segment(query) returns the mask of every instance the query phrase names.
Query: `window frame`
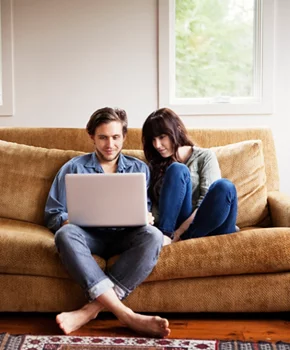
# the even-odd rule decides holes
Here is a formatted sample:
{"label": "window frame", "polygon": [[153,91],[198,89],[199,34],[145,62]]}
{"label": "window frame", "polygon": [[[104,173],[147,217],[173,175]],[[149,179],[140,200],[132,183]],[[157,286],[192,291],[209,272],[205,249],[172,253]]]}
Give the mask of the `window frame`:
{"label": "window frame", "polygon": [[158,7],[158,74],[159,108],[166,107],[173,109],[178,115],[227,115],[272,114],[274,110],[274,100],[273,96],[274,90],[274,0],[257,0],[256,31],[256,38],[262,38],[255,44],[256,60],[256,64],[259,69],[255,72],[256,80],[260,85],[259,92],[255,98],[232,98],[229,100],[219,99],[221,100],[207,98],[203,99],[195,99],[177,98],[173,96],[175,79],[175,64],[173,56],[175,52],[174,23],[175,17],[175,0],[159,0]]}
{"label": "window frame", "polygon": [[1,39],[0,43],[2,43],[1,48],[1,63],[0,67],[2,71],[2,82],[0,80],[0,84],[2,83],[2,105],[0,99],[0,116],[12,116],[14,111],[13,91],[14,87],[13,80],[13,25],[12,0],[0,0],[1,22]]}

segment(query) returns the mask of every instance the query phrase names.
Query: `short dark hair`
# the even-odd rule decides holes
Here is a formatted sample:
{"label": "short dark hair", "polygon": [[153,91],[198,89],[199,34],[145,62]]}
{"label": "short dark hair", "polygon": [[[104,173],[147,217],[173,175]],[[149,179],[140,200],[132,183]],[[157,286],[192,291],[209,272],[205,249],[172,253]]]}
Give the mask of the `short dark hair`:
{"label": "short dark hair", "polygon": [[111,122],[116,121],[120,122],[122,125],[122,129],[123,135],[124,137],[127,133],[128,127],[127,114],[124,109],[105,107],[95,111],[91,116],[86,126],[87,133],[92,137],[95,133],[96,128],[102,124],[106,124]]}

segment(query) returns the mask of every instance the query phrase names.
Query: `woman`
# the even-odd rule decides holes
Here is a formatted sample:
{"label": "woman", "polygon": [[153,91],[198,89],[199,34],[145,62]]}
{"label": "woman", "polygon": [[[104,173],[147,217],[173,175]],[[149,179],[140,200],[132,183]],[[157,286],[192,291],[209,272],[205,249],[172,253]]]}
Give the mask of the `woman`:
{"label": "woman", "polygon": [[214,152],[209,149],[194,146],[188,136],[184,125],[180,118],[171,110],[167,108],[162,108],[149,115],[142,128],[142,137],[144,152],[151,171],[151,183],[149,189],[149,194],[153,203],[153,214],[155,218],[156,224],[166,237],[164,244],[192,238],[236,232],[237,202],[237,194],[234,184],[226,179],[222,179],[218,162]]}

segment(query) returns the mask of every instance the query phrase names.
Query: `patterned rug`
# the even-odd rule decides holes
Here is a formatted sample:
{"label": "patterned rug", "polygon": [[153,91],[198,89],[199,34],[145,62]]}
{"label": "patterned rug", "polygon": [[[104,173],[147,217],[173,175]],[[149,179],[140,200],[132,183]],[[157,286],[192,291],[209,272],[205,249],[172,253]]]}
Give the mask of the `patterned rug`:
{"label": "patterned rug", "polygon": [[214,340],[210,341],[202,340],[176,339],[131,338],[117,337],[93,337],[61,336],[42,336],[20,335],[9,335],[7,332],[0,334],[0,350],[95,350],[154,350],[290,350],[290,343],[279,342],[277,343],[259,342],[255,343],[251,342],[231,341],[220,341]]}

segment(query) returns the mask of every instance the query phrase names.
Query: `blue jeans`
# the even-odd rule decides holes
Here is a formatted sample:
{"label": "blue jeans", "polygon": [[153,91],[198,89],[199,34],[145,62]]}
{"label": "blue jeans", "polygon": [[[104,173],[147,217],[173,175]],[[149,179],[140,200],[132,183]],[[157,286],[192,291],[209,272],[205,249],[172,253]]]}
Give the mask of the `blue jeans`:
{"label": "blue jeans", "polygon": [[[220,179],[212,183],[196,213],[195,217],[188,229],[181,237],[183,240],[192,238],[236,232],[237,204],[237,194],[236,189],[233,183],[226,179]],[[159,222],[158,227],[163,233],[172,237],[174,231],[193,213],[192,200],[192,186],[190,174],[188,167],[184,164],[175,162],[168,167],[165,174],[160,194],[159,203]]]}
{"label": "blue jeans", "polygon": [[[90,301],[95,299],[109,289],[113,287],[119,299],[123,299],[139,285],[150,273],[157,262],[163,243],[163,234],[156,227],[149,225],[140,227],[128,228],[122,230],[102,229],[87,227],[81,227],[71,224],[66,224],[59,229],[55,235],[55,243],[62,261],[66,269],[72,278],[82,287]],[[107,259],[115,255],[119,255],[118,259],[105,273],[99,266],[91,254],[95,254]]]}

